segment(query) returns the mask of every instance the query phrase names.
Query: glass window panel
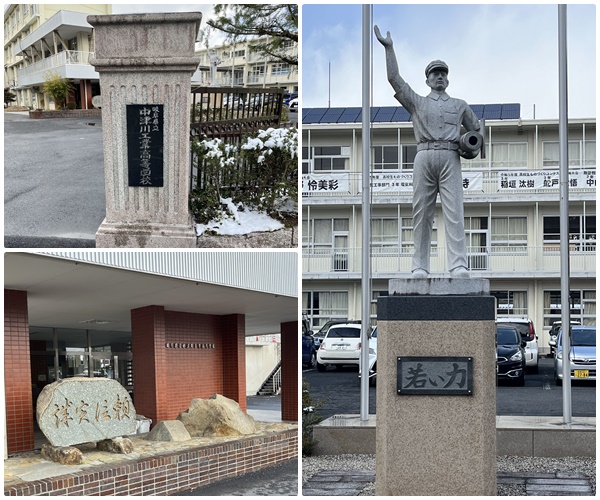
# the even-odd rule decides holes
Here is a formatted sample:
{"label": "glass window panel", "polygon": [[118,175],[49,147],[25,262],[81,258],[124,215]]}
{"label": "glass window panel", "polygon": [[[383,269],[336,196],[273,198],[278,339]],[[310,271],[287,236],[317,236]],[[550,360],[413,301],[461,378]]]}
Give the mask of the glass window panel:
{"label": "glass window panel", "polygon": [[398,162],[398,148],[394,146],[385,146],[383,149],[383,154],[385,162],[386,163],[393,163],[397,164]]}
{"label": "glass window panel", "polygon": [[333,223],[334,231],[349,231],[349,219],[334,219]]}
{"label": "glass window panel", "polygon": [[318,219],[314,220],[313,227],[314,233],[313,240],[315,244],[325,244],[332,245],[332,227],[331,220],[327,219]]}
{"label": "glass window panel", "polygon": [[596,165],[596,141],[585,141],[585,156],[584,165]]}
{"label": "glass window panel", "polygon": [[343,158],[332,158],[332,169],[335,170],[344,170],[345,168],[346,160]]}

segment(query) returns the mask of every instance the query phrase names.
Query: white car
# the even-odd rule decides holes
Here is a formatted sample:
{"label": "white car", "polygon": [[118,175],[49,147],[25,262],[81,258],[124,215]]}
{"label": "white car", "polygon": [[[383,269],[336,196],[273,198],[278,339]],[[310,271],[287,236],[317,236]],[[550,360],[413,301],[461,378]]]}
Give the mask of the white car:
{"label": "white car", "polygon": [[539,355],[538,344],[538,339],[532,321],[525,317],[520,317],[508,316],[506,317],[497,317],[496,322],[498,324],[504,324],[516,327],[520,332],[522,340],[528,342],[525,348],[526,362],[526,367],[535,373],[538,371],[538,359]]}
{"label": "white car", "polygon": [[[376,385],[377,367],[377,326],[373,330],[373,331],[369,340],[369,385],[374,386]],[[362,355],[359,358],[359,378],[361,377],[362,371]]]}
{"label": "white car", "polygon": [[299,103],[298,102],[298,98],[294,98],[289,101],[289,110],[293,112],[297,112],[298,110]]}
{"label": "white car", "polygon": [[[572,327],[570,343],[570,351],[569,356],[571,380],[596,380],[596,326],[583,326],[577,325]],[[563,377],[563,367],[562,330],[560,331],[554,346],[556,350],[554,360],[554,377],[556,385],[561,385]]]}
{"label": "white car", "polygon": [[360,352],[359,348],[361,333],[361,325],[357,324],[339,324],[331,326],[321,343],[317,353],[317,371],[325,371],[328,365],[338,366],[347,365],[358,365]]}

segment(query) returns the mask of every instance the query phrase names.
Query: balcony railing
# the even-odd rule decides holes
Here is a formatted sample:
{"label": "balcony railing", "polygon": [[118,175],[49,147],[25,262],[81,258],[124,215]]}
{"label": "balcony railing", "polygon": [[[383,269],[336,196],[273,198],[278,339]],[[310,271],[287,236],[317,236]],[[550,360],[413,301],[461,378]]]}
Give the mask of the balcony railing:
{"label": "balcony railing", "polygon": [[[484,275],[492,273],[516,273],[520,275],[559,273],[560,267],[560,253],[558,245],[546,245],[539,247],[518,246],[478,247],[467,247],[468,264],[472,272],[480,272]],[[303,247],[302,252],[304,273],[314,274],[331,273],[335,274],[348,273],[360,273],[362,248],[315,248]],[[371,273],[410,273],[413,249],[409,248],[390,247],[371,247]],[[571,244],[570,261],[570,272],[596,272],[596,258],[595,241],[587,240],[584,245]],[[447,269],[446,249],[441,247],[431,247],[431,273],[444,273]]]}
{"label": "balcony railing", "polygon": [[[559,169],[530,170],[524,169],[515,170],[508,169],[500,171],[483,171],[463,170],[463,187],[465,196],[473,197],[495,195],[511,196],[515,194],[526,195],[533,195],[559,192]],[[362,191],[362,173],[336,171],[332,172],[302,174],[302,197],[332,197],[359,196]],[[395,195],[412,195],[412,171],[381,171],[371,173],[371,193],[374,198]],[[594,165],[575,169],[571,167],[569,174],[570,190],[582,193],[596,193],[596,167]]]}
{"label": "balcony railing", "polygon": [[93,52],[75,51],[63,51],[34,63],[24,68],[18,70],[18,78],[20,79],[37,73],[49,71],[66,65],[89,65],[89,60],[94,54]]}

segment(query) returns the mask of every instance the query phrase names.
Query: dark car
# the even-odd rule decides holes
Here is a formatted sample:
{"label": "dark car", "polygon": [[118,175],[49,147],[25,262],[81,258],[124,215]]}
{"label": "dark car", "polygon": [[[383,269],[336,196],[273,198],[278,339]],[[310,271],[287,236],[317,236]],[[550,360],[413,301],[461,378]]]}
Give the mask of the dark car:
{"label": "dark car", "polygon": [[498,379],[503,379],[511,381],[520,386],[524,386],[525,368],[525,350],[526,342],[522,339],[519,331],[515,327],[508,325],[497,325],[497,373]]}
{"label": "dark car", "polygon": [[302,363],[304,367],[313,367],[316,361],[316,350],[313,337],[310,332],[308,319],[303,318],[302,323]]}
{"label": "dark car", "polygon": [[290,101],[293,99],[298,97],[298,93],[296,92],[285,92],[283,95],[283,104],[289,106]]}

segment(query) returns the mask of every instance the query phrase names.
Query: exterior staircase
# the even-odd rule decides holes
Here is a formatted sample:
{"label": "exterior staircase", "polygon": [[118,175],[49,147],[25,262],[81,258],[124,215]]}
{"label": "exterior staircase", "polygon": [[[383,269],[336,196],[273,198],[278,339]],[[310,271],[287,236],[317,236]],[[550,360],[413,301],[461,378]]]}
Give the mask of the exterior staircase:
{"label": "exterior staircase", "polygon": [[279,361],[271,373],[266,379],[261,386],[256,395],[278,395],[281,390],[281,361]]}

